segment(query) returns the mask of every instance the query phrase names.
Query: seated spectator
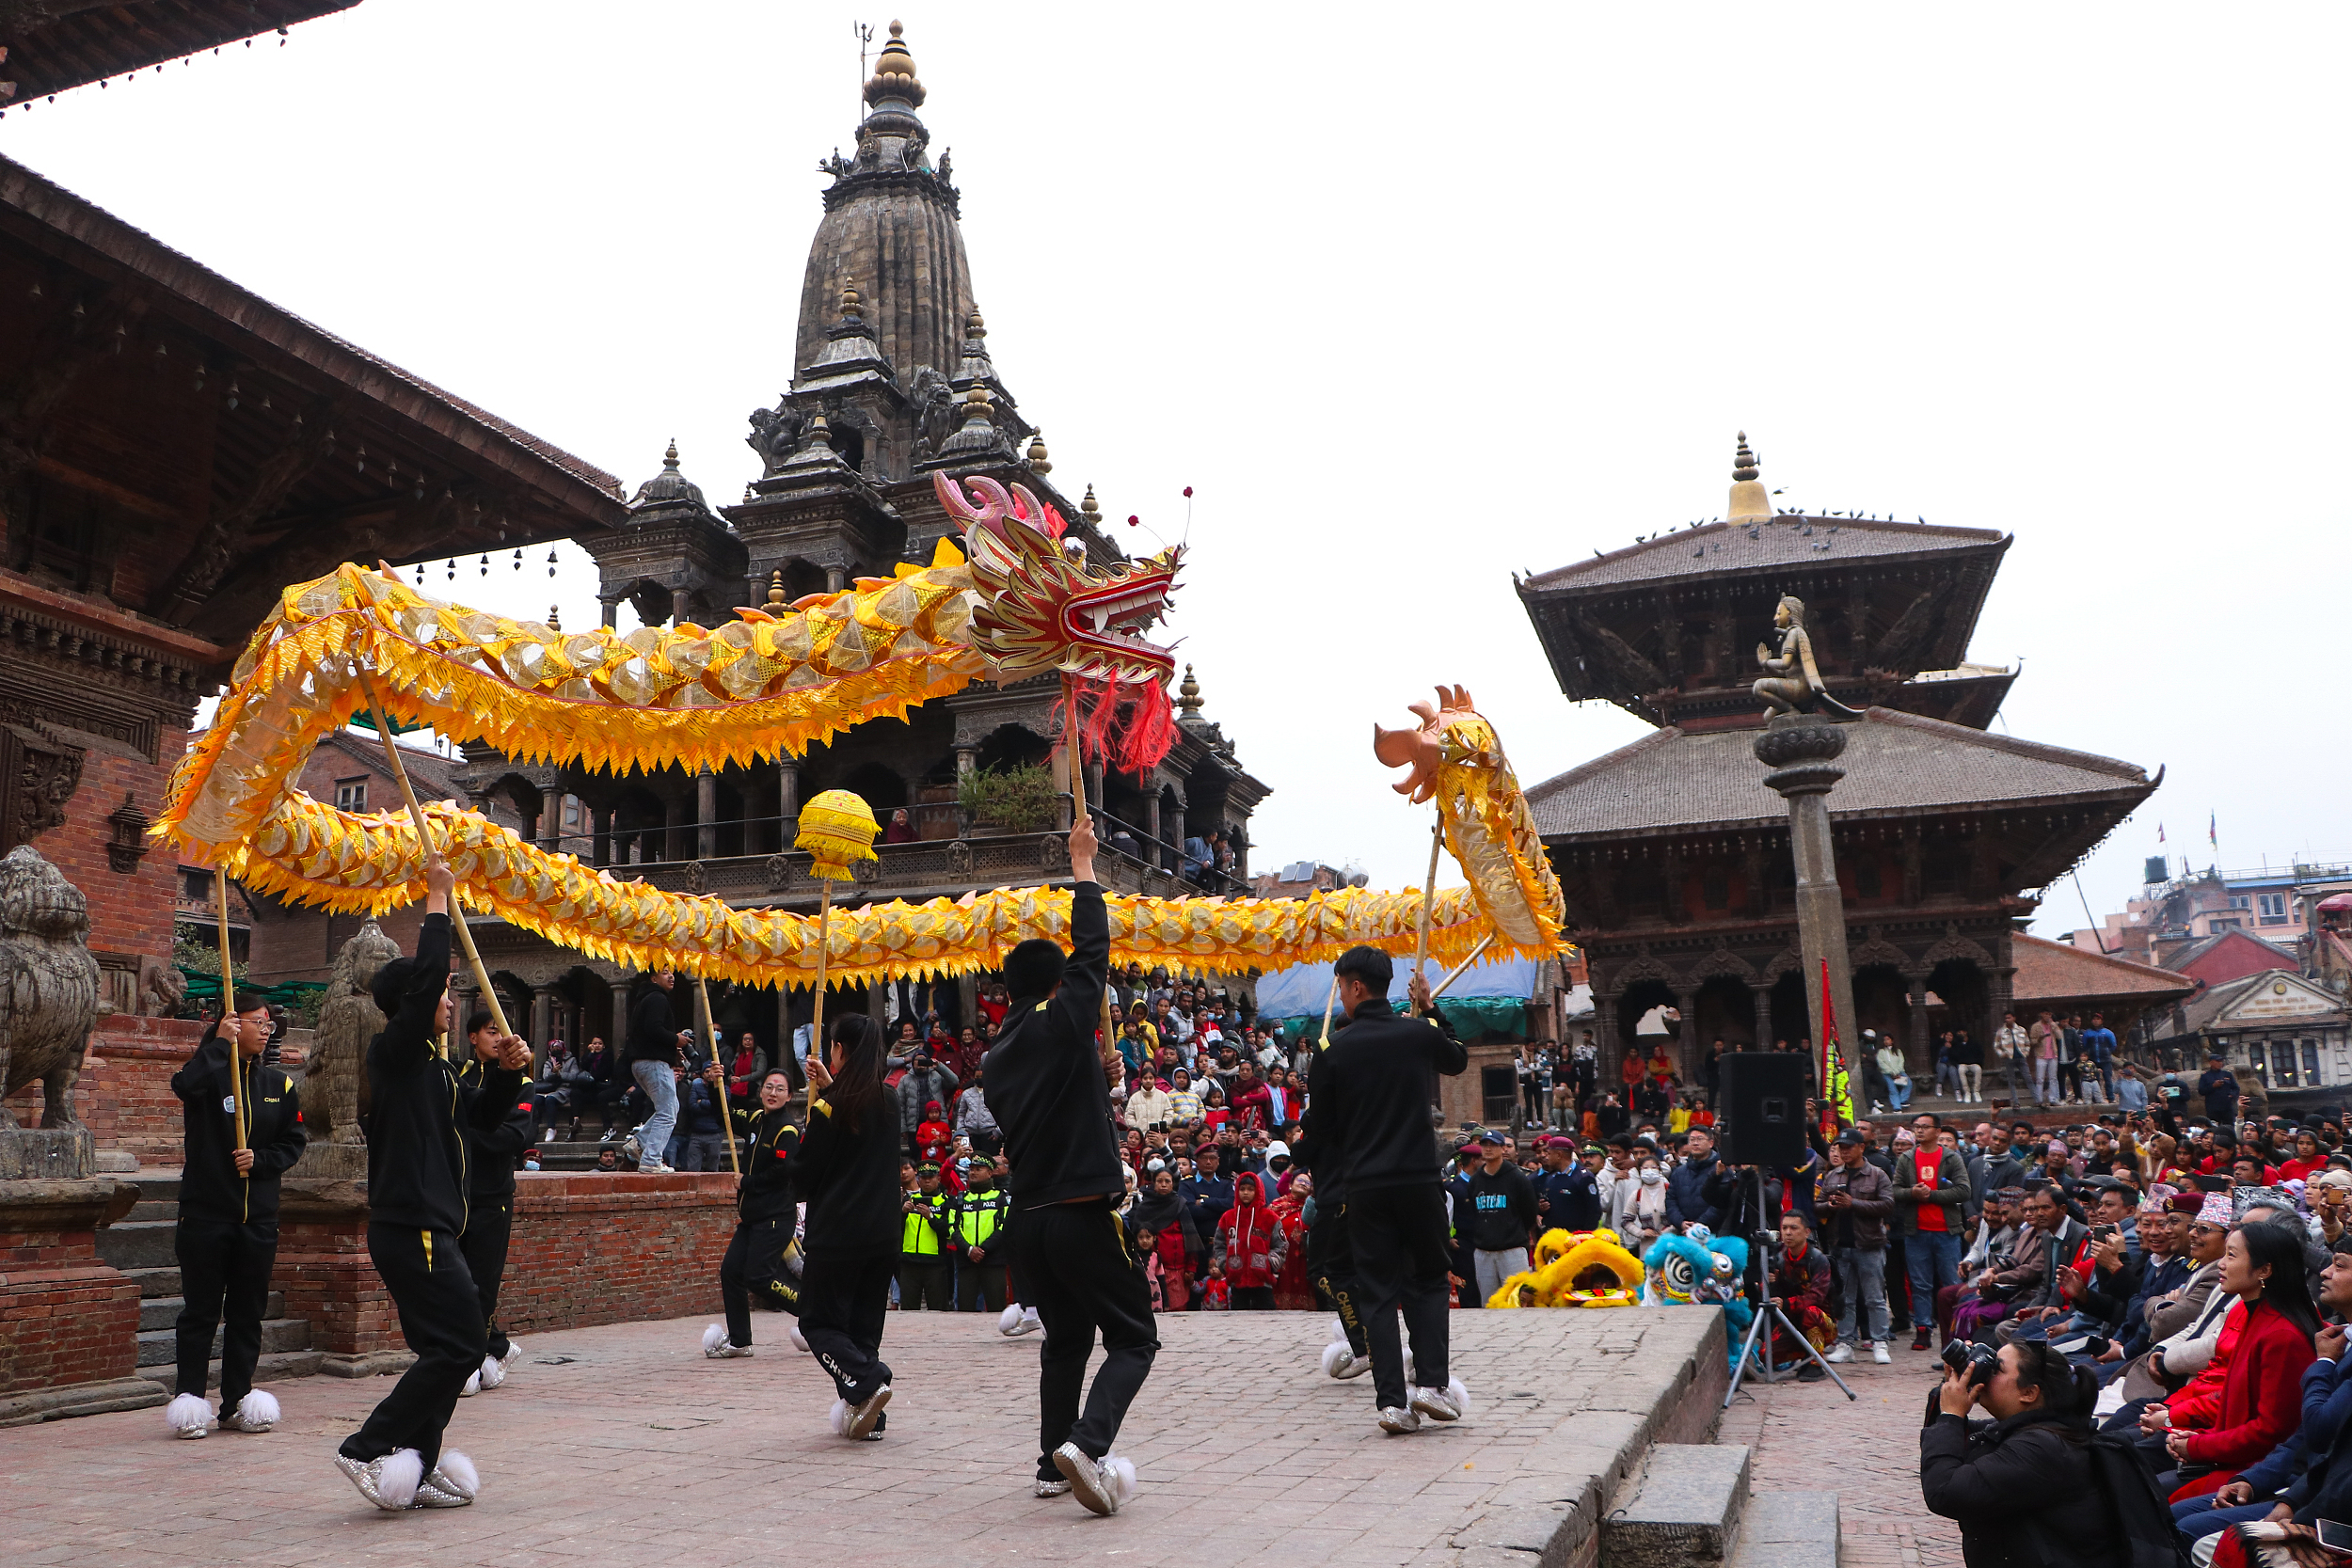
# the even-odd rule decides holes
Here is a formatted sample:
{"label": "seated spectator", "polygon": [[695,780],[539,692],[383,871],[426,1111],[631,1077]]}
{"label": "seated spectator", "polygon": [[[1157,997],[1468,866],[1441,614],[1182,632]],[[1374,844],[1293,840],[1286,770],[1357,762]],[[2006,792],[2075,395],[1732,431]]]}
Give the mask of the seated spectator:
{"label": "seated spectator", "polygon": [[1806,1354],[1807,1348],[1824,1354],[1836,1343],[1836,1327],[1830,1311],[1835,1275],[1828,1259],[1813,1242],[1811,1227],[1804,1213],[1792,1208],[1782,1214],[1779,1230],[1781,1243],[1772,1264],[1772,1293],[1805,1342],[1800,1346],[1774,1322],[1769,1350],[1776,1373],[1796,1369],[1799,1381],[1817,1382],[1826,1378],[1826,1370]]}
{"label": "seated spectator", "polygon": [[2300,1414],[2299,1379],[2312,1362],[2319,1322],[2306,1287],[2300,1230],[2287,1224],[2244,1223],[2231,1233],[2220,1267],[2218,1288],[2237,1299],[2226,1316],[2212,1363],[2182,1391],[2142,1412],[2143,1447],[2159,1440],[2169,1465],[2158,1483],[2180,1497],[2214,1491],[2277,1447],[2295,1430]]}

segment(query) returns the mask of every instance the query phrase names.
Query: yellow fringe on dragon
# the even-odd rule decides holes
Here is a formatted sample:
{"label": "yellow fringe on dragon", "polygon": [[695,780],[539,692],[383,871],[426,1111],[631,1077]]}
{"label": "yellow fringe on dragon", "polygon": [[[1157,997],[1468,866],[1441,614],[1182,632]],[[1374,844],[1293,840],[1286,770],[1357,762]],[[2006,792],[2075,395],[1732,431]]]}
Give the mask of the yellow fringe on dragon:
{"label": "yellow fringe on dragon", "polygon": [[[1062,519],[1024,489],[971,479],[973,499],[941,478],[940,499],[964,526],[968,559],[944,540],[930,562],[800,600],[782,614],[746,608],[728,625],[574,633],[431,600],[389,574],[352,566],[288,590],[241,657],[215,721],[178,768],[156,835],[257,888],[339,911],[384,911],[421,896],[421,848],[405,816],[345,813],[307,797],[294,784],[319,741],[367,709],[369,688],[393,719],[457,740],[485,739],[515,758],[618,770],[675,764],[689,770],[771,758],[989,678],[1009,681],[1052,671],[1093,699],[1089,752],[1124,731],[1117,767],[1154,764],[1169,744],[1171,655],[1138,635],[1163,613],[1178,565],[1177,551],[1103,573],[1061,549]],[[594,957],[759,984],[803,984],[816,977],[815,918],[657,890],[545,850],[477,813],[442,802],[426,810],[464,903]],[[1407,952],[1421,918],[1422,894],[1342,889],[1300,900],[1110,898],[1115,958],[1237,972],[1327,959],[1359,942]],[[1067,935],[1068,893],[1025,889],[834,911],[826,932],[829,975],[839,983],[991,968],[1021,939]],[[1457,963],[1494,932],[1503,952],[1552,952],[1559,926],[1495,912],[1492,890],[1475,885],[1436,896],[1430,946],[1440,962]],[[1445,801],[1481,816],[1448,840],[1486,859],[1498,793],[1493,764],[1446,731]]]}

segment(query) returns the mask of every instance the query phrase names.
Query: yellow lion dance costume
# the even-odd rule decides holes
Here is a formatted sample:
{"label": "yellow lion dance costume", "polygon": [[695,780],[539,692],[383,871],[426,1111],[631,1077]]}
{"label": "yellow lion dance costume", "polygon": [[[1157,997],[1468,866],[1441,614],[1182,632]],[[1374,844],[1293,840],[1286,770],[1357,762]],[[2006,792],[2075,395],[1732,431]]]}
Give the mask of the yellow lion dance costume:
{"label": "yellow lion dance costume", "polygon": [[1506,1278],[1485,1305],[1495,1308],[1529,1307],[1606,1308],[1636,1306],[1645,1277],[1643,1266],[1612,1229],[1574,1232],[1554,1227],[1538,1240],[1532,1270]]}

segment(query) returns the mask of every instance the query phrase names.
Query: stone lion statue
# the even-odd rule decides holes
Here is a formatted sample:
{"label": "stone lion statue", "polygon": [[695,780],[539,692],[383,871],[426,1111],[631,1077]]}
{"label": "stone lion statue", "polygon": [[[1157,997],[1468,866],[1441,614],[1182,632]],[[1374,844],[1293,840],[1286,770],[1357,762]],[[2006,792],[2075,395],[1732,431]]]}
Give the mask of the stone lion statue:
{"label": "stone lion statue", "polygon": [[161,1018],[176,1018],[185,999],[187,980],[176,966],[147,958],[142,964],[139,979],[139,991],[135,1010],[138,1015]]}
{"label": "stone lion statue", "polygon": [[371,983],[382,965],[402,956],[399,948],[371,918],[338,952],[321,1010],[312,1051],[305,1069],[304,1112],[312,1143],[362,1144],[359,1121],[364,1083],[364,1053],[371,1040],[388,1022],[371,998]]}
{"label": "stone lion statue", "polygon": [[[89,926],[86,896],[31,846],[23,844],[0,860],[0,1069],[8,1097],[36,1079],[43,1085],[42,1129],[64,1129],[78,1126],[71,1095],[99,1012],[100,966],[86,945]],[[4,1101],[0,1101],[0,1131],[18,1126]]]}

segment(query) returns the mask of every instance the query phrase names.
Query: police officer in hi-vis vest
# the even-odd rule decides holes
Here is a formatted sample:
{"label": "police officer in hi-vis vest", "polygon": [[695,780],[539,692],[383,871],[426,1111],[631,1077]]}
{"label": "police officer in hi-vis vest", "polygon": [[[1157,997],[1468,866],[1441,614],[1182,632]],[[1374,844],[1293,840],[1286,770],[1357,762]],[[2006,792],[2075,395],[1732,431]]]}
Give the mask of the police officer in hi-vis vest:
{"label": "police officer in hi-vis vest", "polygon": [[[298,1160],[306,1141],[294,1083],[284,1071],[261,1061],[273,1032],[267,1001],[258,993],[237,990],[230,1012],[207,1031],[192,1057],[170,1080],[183,1108],[184,1151],[175,1243],[184,1304],[177,1321],[177,1395],[165,1409],[167,1422],[182,1438],[203,1438],[215,1418],[205,1396],[214,1334],[223,1323],[219,1425],[225,1431],[265,1433],[280,1418],[276,1398],[252,1387],[277,1243],[280,1176]],[[246,1148],[235,1148],[240,1101],[246,1122]]]}
{"label": "police officer in hi-vis vest", "polygon": [[951,1310],[946,1255],[946,1198],[941,1190],[940,1168],[928,1162],[918,1168],[918,1189],[903,1194],[901,1255],[898,1272],[899,1310]]}
{"label": "police officer in hi-vis vest", "polygon": [[996,1174],[993,1160],[977,1155],[969,1159],[964,1173],[966,1190],[947,1204],[948,1243],[957,1256],[956,1295],[958,1310],[1001,1312],[1006,1302],[1005,1225],[1010,1211],[1010,1195],[994,1187]]}

